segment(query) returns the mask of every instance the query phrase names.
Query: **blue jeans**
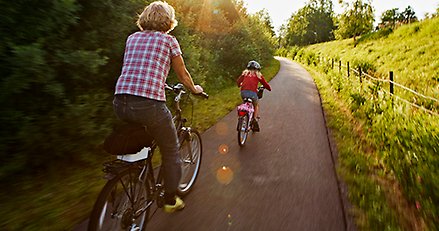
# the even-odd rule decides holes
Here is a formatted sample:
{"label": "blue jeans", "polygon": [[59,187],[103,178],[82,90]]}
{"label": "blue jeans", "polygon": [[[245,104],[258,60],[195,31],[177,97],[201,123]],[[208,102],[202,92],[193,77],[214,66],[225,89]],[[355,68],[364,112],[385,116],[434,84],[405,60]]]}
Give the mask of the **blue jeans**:
{"label": "blue jeans", "polygon": [[164,178],[165,196],[168,198],[174,198],[181,176],[181,161],[178,155],[178,141],[176,129],[172,119],[172,115],[164,102],[153,100],[147,98],[125,94],[115,95],[113,102],[113,106],[115,113],[121,121],[140,123],[146,126],[148,131],[155,140],[159,148],[160,148]]}
{"label": "blue jeans", "polygon": [[252,100],[253,105],[256,106],[258,103],[259,97],[258,99],[257,93],[249,90],[243,90],[242,89],[241,94],[242,99],[247,98],[251,98]]}

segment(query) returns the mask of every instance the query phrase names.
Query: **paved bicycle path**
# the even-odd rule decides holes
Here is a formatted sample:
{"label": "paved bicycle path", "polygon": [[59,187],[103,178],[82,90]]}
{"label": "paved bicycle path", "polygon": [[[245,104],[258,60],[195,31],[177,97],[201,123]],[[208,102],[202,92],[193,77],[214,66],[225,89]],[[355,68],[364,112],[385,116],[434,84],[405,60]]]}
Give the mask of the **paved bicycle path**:
{"label": "paved bicycle path", "polygon": [[[260,102],[261,108],[260,133],[251,134],[244,148],[240,148],[237,142],[236,124],[237,120],[236,111],[232,111],[215,125],[202,134],[204,152],[200,175],[192,192],[185,198],[186,206],[184,210],[174,214],[166,214],[159,209],[146,230],[171,231],[233,231],[318,231],[325,230],[332,231],[355,230],[351,219],[345,220],[344,211],[335,173],[323,115],[317,89],[308,72],[296,63],[284,58],[278,58],[281,63],[280,71],[270,83],[274,91],[265,93]],[[78,231],[86,230],[86,221],[73,230]]]}
{"label": "paved bicycle path", "polygon": [[207,230],[211,231],[238,230],[266,231],[277,230],[329,230],[340,231],[348,229],[344,218],[344,214],[337,182],[320,101],[317,89],[308,72],[299,65],[285,58],[278,58],[281,63],[280,71],[271,82],[272,92],[265,91],[263,99],[260,101],[261,109],[260,133],[251,134],[244,148],[240,148],[237,142],[236,124],[237,120],[236,110],[230,113],[202,135],[204,150],[201,171],[199,178],[192,192],[185,198],[186,208],[182,211],[175,214],[165,214],[161,211],[157,212],[148,228],[164,231],[182,231]]}

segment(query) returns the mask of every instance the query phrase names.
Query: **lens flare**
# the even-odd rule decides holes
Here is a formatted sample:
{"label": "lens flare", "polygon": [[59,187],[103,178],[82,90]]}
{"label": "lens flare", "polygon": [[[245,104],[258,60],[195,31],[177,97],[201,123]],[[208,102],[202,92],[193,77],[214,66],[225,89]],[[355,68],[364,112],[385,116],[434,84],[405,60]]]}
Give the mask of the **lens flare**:
{"label": "lens flare", "polygon": [[217,174],[216,175],[218,182],[222,184],[227,185],[233,180],[234,174],[233,172],[230,168],[226,166],[223,166],[217,170]]}
{"label": "lens flare", "polygon": [[218,148],[218,152],[221,154],[227,154],[229,152],[229,148],[228,145],[224,144],[221,144]]}

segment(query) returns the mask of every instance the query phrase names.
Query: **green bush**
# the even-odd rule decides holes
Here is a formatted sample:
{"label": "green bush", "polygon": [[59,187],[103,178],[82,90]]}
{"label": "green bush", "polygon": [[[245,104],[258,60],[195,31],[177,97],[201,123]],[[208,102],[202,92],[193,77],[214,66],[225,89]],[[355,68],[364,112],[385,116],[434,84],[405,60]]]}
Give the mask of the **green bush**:
{"label": "green bush", "polygon": [[[43,172],[50,167],[84,161],[97,147],[115,122],[111,104],[115,81],[119,75],[127,36],[138,29],[135,24],[136,18],[148,2],[138,0],[126,1],[108,0],[84,1],[58,1],[54,0],[40,1],[25,0],[8,4],[2,7],[0,38],[0,68],[4,77],[0,81],[0,102],[3,106],[0,110],[0,119],[2,126],[0,133],[0,157],[5,160],[0,167],[0,181],[18,173],[29,174],[36,171]],[[203,31],[199,26],[205,18],[200,15],[199,4],[195,1],[172,0],[168,2],[175,7],[179,25],[172,33],[179,40],[187,67],[196,82],[205,86],[206,91],[216,91],[232,85],[249,60],[256,59],[263,65],[271,59],[274,45],[272,36],[261,17],[250,15],[226,5],[212,6],[221,8],[217,14],[212,13],[213,21],[209,24],[214,30]],[[175,82],[177,77],[172,73],[168,81]],[[7,157],[14,152],[14,160]]]}
{"label": "green bush", "polygon": [[[112,102],[115,82],[120,74],[126,37],[138,29],[135,24],[137,16],[150,1],[132,0],[128,1],[108,0],[68,0],[64,1],[50,0],[38,1],[24,0],[1,4],[0,27],[0,68],[2,75],[0,82],[0,121],[2,125],[0,132],[0,181],[7,192],[1,193],[3,209],[1,227],[8,230],[34,229],[39,230],[49,226],[55,229],[71,229],[73,224],[86,217],[97,192],[103,186],[99,167],[106,157],[99,145],[117,121],[113,113]],[[179,24],[171,33],[180,43],[185,63],[195,82],[202,85],[210,95],[221,95],[222,90],[227,89],[226,94],[239,91],[234,82],[249,60],[256,59],[264,66],[272,65],[273,39],[262,17],[247,14],[245,10],[239,10],[240,5],[209,4],[222,8],[214,12],[210,11],[211,17],[203,17],[198,0],[171,0],[167,2],[174,6]],[[221,116],[222,111],[195,121],[195,125],[204,129]],[[206,18],[213,19],[207,25],[212,26],[213,30],[204,30],[200,26]],[[207,112],[212,113],[211,108],[218,106],[219,99],[213,100]],[[228,94],[227,99],[240,101],[238,95]],[[177,82],[176,73],[171,73],[168,81]],[[27,205],[17,210],[16,201]],[[15,195],[11,203],[6,203],[11,193]]]}
{"label": "green bush", "polygon": [[379,30],[375,32],[371,32],[360,37],[356,42],[357,45],[363,42],[377,40],[377,39],[384,38],[391,34],[393,31],[393,29],[389,27],[388,28],[384,28]]}

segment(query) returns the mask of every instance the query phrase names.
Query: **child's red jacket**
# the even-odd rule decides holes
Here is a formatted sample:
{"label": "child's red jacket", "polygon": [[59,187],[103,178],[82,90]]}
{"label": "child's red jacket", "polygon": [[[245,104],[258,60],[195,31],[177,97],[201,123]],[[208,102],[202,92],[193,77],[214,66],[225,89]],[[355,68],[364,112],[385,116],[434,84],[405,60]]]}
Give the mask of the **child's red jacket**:
{"label": "child's red jacket", "polygon": [[243,74],[239,77],[237,81],[238,87],[241,87],[241,90],[249,90],[257,93],[258,89],[258,83],[261,83],[267,90],[271,91],[271,87],[265,79],[261,73],[260,77],[261,76],[259,79],[255,73],[250,73],[248,74]]}

